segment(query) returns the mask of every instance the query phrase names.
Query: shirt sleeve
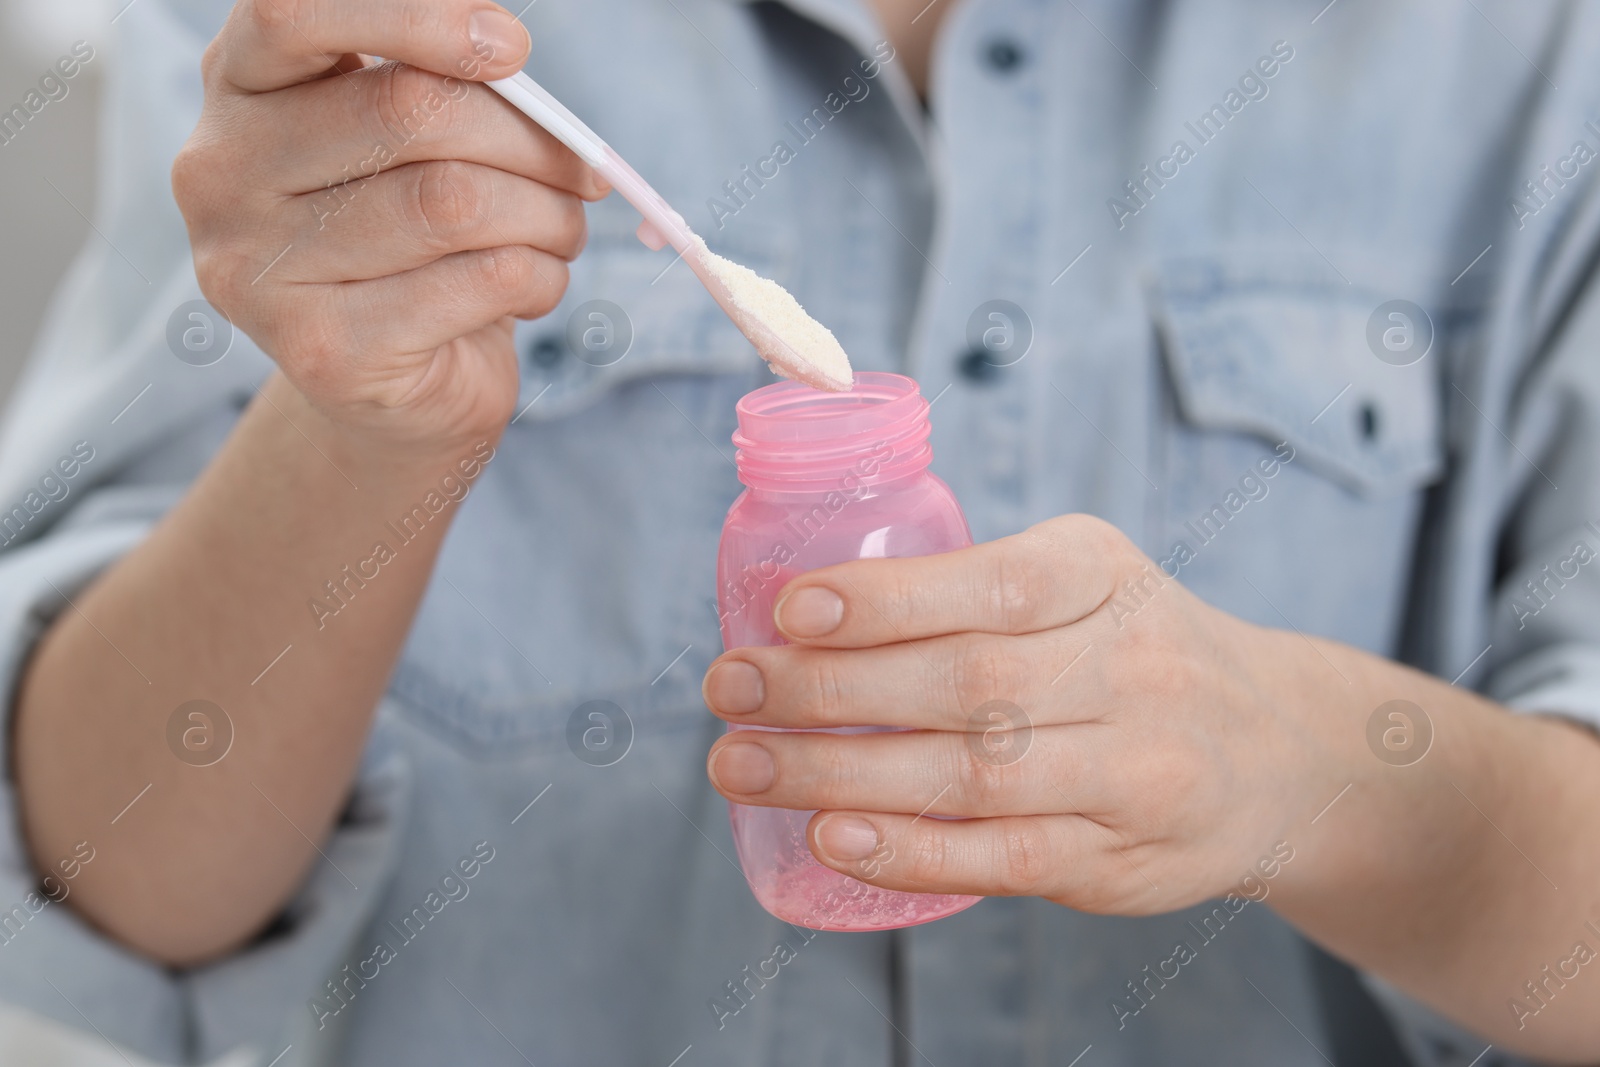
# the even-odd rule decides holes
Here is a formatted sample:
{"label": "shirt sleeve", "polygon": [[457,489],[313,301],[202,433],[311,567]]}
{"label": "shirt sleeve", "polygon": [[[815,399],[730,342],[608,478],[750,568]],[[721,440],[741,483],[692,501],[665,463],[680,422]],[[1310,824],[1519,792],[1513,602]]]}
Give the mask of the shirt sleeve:
{"label": "shirt sleeve", "polygon": [[[1523,468],[1504,504],[1506,521],[1500,545],[1500,571],[1494,592],[1486,660],[1491,666],[1483,687],[1488,695],[1519,711],[1558,714],[1600,729],[1600,280],[1585,272],[1549,341],[1518,388],[1520,401],[1507,410],[1507,466]],[[1596,247],[1600,245],[1600,227],[1586,226]]]}
{"label": "shirt sleeve", "polygon": [[[39,637],[95,577],[140,541],[177,500],[225,437],[271,364],[245,336],[235,335],[221,360],[203,367],[176,357],[167,330],[175,309],[200,298],[182,222],[170,195],[170,161],[199,116],[199,55],[227,13],[226,0],[142,0],[120,15],[106,93],[96,228],[57,295],[0,429],[0,681],[9,717],[21,673]],[[306,1063],[301,1034],[317,1028],[310,1002],[339,969],[393,876],[410,783],[402,752],[385,744],[381,726],[370,740],[348,804],[304,885],[272,927],[239,953],[201,968],[174,970],[143,957],[97,931],[70,906],[71,879],[34,866],[21,836],[7,729],[0,730],[0,755],[7,768],[0,795],[0,1060],[66,1062],[267,1063],[295,1044],[277,1067]],[[82,829],[83,845],[62,870],[116,844],[121,814],[109,813],[103,824]]]}
{"label": "shirt sleeve", "polygon": [[[1543,78],[1533,73],[1523,109],[1506,133],[1505,187],[1484,192],[1484,210],[1501,212],[1505,225],[1489,253],[1503,258],[1494,280],[1476,301],[1484,312],[1482,334],[1469,357],[1445,369],[1442,388],[1450,418],[1451,473],[1436,498],[1437,534],[1418,551],[1425,654],[1417,659],[1442,677],[1473,687],[1515,712],[1558,716],[1600,730],[1600,264],[1600,191],[1591,169],[1535,202],[1522,183],[1573,151],[1580,138],[1593,150],[1600,139],[1590,118],[1600,103],[1600,83],[1588,58],[1600,42],[1600,26],[1586,7],[1550,21],[1557,39],[1545,42],[1546,69],[1565,92],[1543,92]],[[1463,1067],[1484,1054],[1486,1042],[1372,975],[1363,975],[1418,1067]],[[1523,1063],[1495,1049],[1479,1065]]]}
{"label": "shirt sleeve", "polygon": [[[1497,304],[1506,311],[1493,318],[1484,371],[1453,386],[1463,423],[1474,428],[1476,462],[1463,468],[1462,479],[1481,479],[1496,487],[1483,508],[1492,591],[1480,689],[1517,711],[1559,714],[1600,729],[1600,278],[1594,261],[1600,253],[1600,186],[1590,181],[1570,188],[1547,223],[1508,234],[1508,250],[1518,263]],[[1562,152],[1570,151],[1574,130],[1586,132],[1579,108],[1561,112]],[[1573,83],[1592,89],[1580,96],[1591,113],[1600,98],[1593,76]],[[1459,493],[1471,499],[1477,488],[1468,480]]]}

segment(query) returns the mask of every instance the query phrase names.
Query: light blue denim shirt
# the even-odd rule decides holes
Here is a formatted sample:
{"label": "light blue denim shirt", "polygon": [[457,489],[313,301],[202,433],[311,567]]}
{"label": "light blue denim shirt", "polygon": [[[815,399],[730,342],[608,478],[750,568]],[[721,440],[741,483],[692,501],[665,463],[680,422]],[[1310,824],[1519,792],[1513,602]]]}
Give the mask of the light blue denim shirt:
{"label": "light blue denim shirt", "polygon": [[[1600,305],[1593,276],[1600,247],[1600,15],[1584,3],[949,0],[926,113],[859,0],[541,0],[524,14],[536,42],[528,68],[635,164],[720,251],[778,279],[839,336],[858,367],[911,373],[933,403],[935,462],[982,541],[1075,510],[1108,518],[1210,603],[1257,623],[1329,636],[1480,689],[1516,708],[1600,720],[1600,584],[1587,560],[1600,542]],[[771,379],[684,267],[636,242],[633,211],[615,197],[591,209],[591,238],[560,309],[521,328],[521,412],[465,499],[387,695],[347,811],[295,903],[261,940],[220,964],[174,973],[111,943],[59,904],[36,909],[9,786],[0,803],[0,925],[0,997],[8,1007],[163,1064],[215,1061],[291,1064],[968,1065],[1322,1064],[1344,1037],[1323,1019],[1306,944],[1261,903],[1205,925],[1212,908],[1141,919],[1091,917],[1035,900],[990,900],[954,918],[890,935],[799,932],[759,909],[735,867],[724,805],[706,783],[702,758],[721,726],[703,710],[697,683],[719,646],[712,580],[717,530],[738,488],[730,443],[736,398]],[[0,557],[0,613],[7,689],[44,624],[170,506],[217,446],[270,364],[242,335],[218,362],[175,358],[168,323],[198,292],[167,169],[200,111],[199,54],[226,14],[220,0],[139,0],[119,17],[96,236],[69,277],[4,426],[0,479],[10,544]],[[1483,1046],[1376,985],[1418,1061],[1465,1065]],[[609,751],[569,742],[575,711],[593,700],[616,705]],[[590,301],[609,301],[629,346],[595,351],[567,340],[592,324]],[[140,810],[133,798],[83,837],[105,851]],[[1173,980],[1148,982],[1181,941],[1195,952]],[[1320,830],[1307,811],[1286,847],[1315,851]],[[78,441],[93,457],[63,473]]]}

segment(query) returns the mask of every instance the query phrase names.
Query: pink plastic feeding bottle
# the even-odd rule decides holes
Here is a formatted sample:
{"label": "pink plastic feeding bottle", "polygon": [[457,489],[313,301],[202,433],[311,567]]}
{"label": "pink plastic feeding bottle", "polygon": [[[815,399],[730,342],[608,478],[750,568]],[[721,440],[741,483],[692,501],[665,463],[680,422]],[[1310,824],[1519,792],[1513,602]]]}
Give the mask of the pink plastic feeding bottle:
{"label": "pink plastic feeding bottle", "polygon": [[[967,521],[949,488],[927,469],[931,459],[929,405],[912,379],[891,373],[861,372],[849,392],[831,394],[788,380],[750,392],[737,404],[737,471],[746,489],[732,505],[723,528],[718,563],[719,610],[724,648],[784,643],[772,623],[776,594],[796,575],[823,566],[861,558],[918,556],[971,545]],[[729,803],[732,830],[743,871],[761,905],[782,920],[815,929],[885,930],[933,921],[972,906],[979,897],[907,893],[881,889],[821,866],[806,845],[806,827],[813,813]],[[832,731],[849,734],[883,728],[869,726]]]}

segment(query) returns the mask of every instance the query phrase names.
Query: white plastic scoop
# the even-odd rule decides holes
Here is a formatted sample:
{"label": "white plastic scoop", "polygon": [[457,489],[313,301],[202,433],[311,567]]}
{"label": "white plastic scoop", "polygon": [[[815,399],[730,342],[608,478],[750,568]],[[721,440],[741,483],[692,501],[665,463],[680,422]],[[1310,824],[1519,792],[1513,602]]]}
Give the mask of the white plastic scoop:
{"label": "white plastic scoop", "polygon": [[812,319],[784,288],[744,267],[712,253],[681,217],[626,161],[560,102],[527,75],[520,72],[512,77],[488,82],[489,87],[579,155],[644,216],[636,235],[653,251],[670,244],[775,372],[823,390],[849,391],[854,378],[846,354],[828,329]]}

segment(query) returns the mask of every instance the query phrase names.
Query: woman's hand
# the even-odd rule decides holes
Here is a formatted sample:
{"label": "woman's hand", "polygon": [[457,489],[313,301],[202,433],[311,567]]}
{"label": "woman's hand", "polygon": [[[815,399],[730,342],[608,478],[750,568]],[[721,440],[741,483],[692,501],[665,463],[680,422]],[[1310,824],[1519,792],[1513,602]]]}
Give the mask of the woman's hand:
{"label": "woman's hand", "polygon": [[[579,158],[475,81],[508,76],[519,70],[529,50],[528,34],[509,12],[482,0],[241,0],[204,57],[204,115],[172,169],[175,195],[188,223],[198,279],[210,303],[260,344],[296,388],[338,428],[383,446],[418,445],[438,450],[498,436],[514,407],[517,381],[511,319],[544,315],[558,303],[586,233],[582,201],[603,197],[606,187]],[[376,65],[363,54],[389,57]]]}
{"label": "woman's hand", "polygon": [[859,734],[734,732],[715,743],[707,766],[719,792],[738,803],[820,810],[808,828],[811,850],[827,866],[884,888],[987,895],[1035,895],[1091,912],[1139,914],[1170,910],[1220,894],[1249,873],[1311,805],[1324,803],[1345,783],[1278,688],[1279,665],[1311,653],[1299,636],[1254,627],[1208,606],[1165,575],[1112,526],[1086,516],[1068,516],[1001,540],[933,557],[852,562],[811,572],[788,584],[774,612],[791,645],[731,650],[711,666],[704,685],[708,705],[730,723],[793,728],[887,725],[911,731]]}
{"label": "woman's hand", "polygon": [[[1591,732],[1545,716],[1514,715],[1474,693],[1334,641],[1253,626],[1200,602],[1103,521],[1069,515],[1001,540],[933,557],[850,562],[806,573],[784,587],[773,613],[790,645],[733,649],[712,664],[703,686],[708,705],[730,723],[789,728],[885,725],[908,730],[854,734],[733,731],[712,746],[707,771],[721,794],[739,803],[818,811],[808,826],[809,847],[824,865],[874,885],[908,891],[1040,896],[1082,911],[1131,915],[1168,911],[1227,893],[1264,900],[1311,938],[1511,1050],[1570,1061],[1594,1061],[1600,980],[1568,978],[1557,999],[1529,997],[1533,982],[1592,955],[1590,937],[1600,929],[1600,748]],[[1427,744],[1409,753],[1388,750],[1396,705],[1427,731]]]}

